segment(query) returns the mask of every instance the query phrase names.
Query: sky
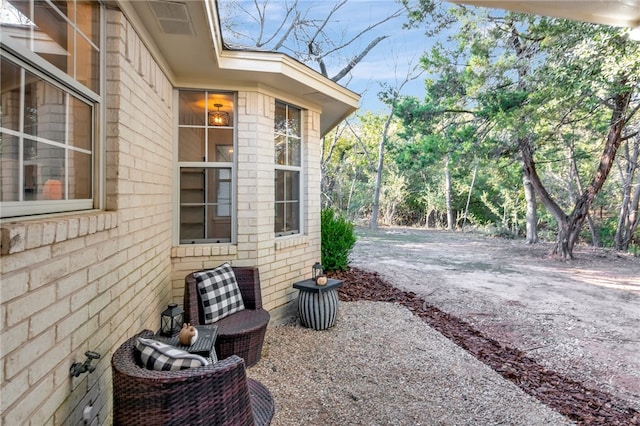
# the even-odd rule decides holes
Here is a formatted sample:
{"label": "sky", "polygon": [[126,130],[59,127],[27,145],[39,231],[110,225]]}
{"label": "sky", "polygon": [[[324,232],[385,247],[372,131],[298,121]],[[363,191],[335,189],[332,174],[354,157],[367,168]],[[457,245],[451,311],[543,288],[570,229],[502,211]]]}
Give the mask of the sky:
{"label": "sky", "polygon": [[[378,44],[352,71],[350,76],[342,79],[339,83],[353,91],[362,95],[360,106],[361,112],[368,110],[374,112],[388,112],[388,107],[377,98],[383,82],[394,88],[405,79],[409,70],[417,65],[423,52],[429,49],[433,42],[426,37],[422,28],[408,30],[402,28],[407,18],[403,16],[394,19],[376,28],[351,45],[344,52],[350,56],[362,50],[377,36],[385,35],[390,36]],[[368,26],[390,15],[402,7],[393,0],[349,0],[347,4],[342,8],[328,28],[332,38],[340,39],[343,30],[347,38],[360,32]],[[248,18],[247,14],[234,15],[224,6],[233,4],[232,0],[220,0],[221,19],[223,23],[229,19],[236,23],[236,27],[255,35],[261,26]],[[332,0],[299,0],[300,9],[308,10],[309,16],[326,17],[329,9],[336,3]],[[265,28],[272,29],[280,22],[284,13],[285,0],[271,0],[265,16]],[[420,77],[406,85],[402,94],[424,98],[424,77]],[[225,40],[247,45],[252,45],[247,39],[234,39],[230,33],[223,33]],[[253,0],[242,0],[240,4],[253,11]],[[330,65],[328,75],[333,76],[339,67]],[[345,62],[344,56],[340,61]]]}
{"label": "sky", "polygon": [[[349,75],[338,83],[361,95],[360,111],[388,112],[389,108],[379,100],[378,95],[384,83],[391,87],[396,87],[406,78],[408,71],[417,66],[423,53],[431,47],[434,42],[424,35],[424,28],[402,29],[403,24],[407,22],[406,16],[400,16],[383,24],[368,32],[339,53],[334,66],[328,61],[329,76],[333,76],[351,57],[360,52],[373,40],[379,36],[389,36],[372,49],[366,57],[354,67]],[[335,40],[351,38],[372,24],[381,21],[403,7],[394,0],[347,0],[346,4],[335,14],[327,30],[331,38]],[[248,46],[253,45],[249,39],[235,38],[229,33],[224,31],[225,23],[231,21],[244,32],[254,36],[260,31],[260,25],[250,18],[248,13],[239,13],[240,6],[255,14],[254,4],[268,3],[265,16],[266,33],[273,32],[284,16],[286,4],[293,0],[219,0],[220,19],[223,24],[223,36],[225,40]],[[298,0],[300,10],[311,18],[324,19],[334,5],[342,0]],[[405,85],[402,94],[415,96],[422,99],[425,93],[424,86],[424,77],[419,77]]]}

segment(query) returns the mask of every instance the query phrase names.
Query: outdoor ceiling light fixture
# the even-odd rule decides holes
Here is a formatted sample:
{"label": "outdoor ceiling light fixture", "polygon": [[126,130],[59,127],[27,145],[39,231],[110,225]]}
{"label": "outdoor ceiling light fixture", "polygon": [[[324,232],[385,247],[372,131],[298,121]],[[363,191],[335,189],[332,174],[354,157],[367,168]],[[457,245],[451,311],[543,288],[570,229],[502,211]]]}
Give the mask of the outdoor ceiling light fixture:
{"label": "outdoor ceiling light fixture", "polygon": [[217,111],[209,111],[208,116],[208,124],[211,126],[227,126],[229,122],[229,113],[224,111],[220,111],[220,107],[224,105],[217,103],[213,106],[217,107]]}

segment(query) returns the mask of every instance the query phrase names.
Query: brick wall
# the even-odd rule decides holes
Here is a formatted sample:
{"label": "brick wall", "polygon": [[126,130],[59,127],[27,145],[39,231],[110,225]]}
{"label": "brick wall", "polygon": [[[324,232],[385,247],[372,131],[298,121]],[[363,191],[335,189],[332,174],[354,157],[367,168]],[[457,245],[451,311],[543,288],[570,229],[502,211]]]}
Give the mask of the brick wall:
{"label": "brick wall", "polygon": [[[82,407],[92,401],[101,424],[110,424],[111,402],[111,354],[126,338],[144,328],[157,329],[160,312],[170,299],[170,282],[172,151],[172,93],[170,84],[153,61],[137,35],[118,11],[108,11],[106,122],[106,177],[107,211],[61,215],[46,219],[19,221],[2,225],[0,316],[2,351],[0,355],[0,386],[1,424],[12,425],[81,424]],[[87,349],[102,353],[95,372],[75,378],[69,378],[69,368],[74,361],[84,361]]]}
{"label": "brick wall", "polygon": [[[0,305],[0,394],[0,424],[65,425],[81,424],[82,408],[91,401],[102,425],[111,423],[111,354],[125,339],[145,328],[157,329],[160,313],[170,301],[181,303],[185,274],[230,260],[236,266],[259,266],[265,307],[270,311],[285,306],[296,296],[291,283],[309,277],[312,264],[320,259],[320,166],[319,111],[304,111],[304,234],[274,239],[274,175],[273,128],[275,97],[255,89],[238,92],[237,244],[172,247],[173,142],[173,89],[130,24],[119,11],[108,10],[105,111],[106,210],[53,216],[45,219],[20,220],[0,226],[2,238]],[[69,368],[74,361],[84,362],[87,349],[103,354],[94,373],[69,378]]]}
{"label": "brick wall", "polygon": [[239,91],[238,97],[237,150],[238,154],[237,175],[238,234],[236,245],[224,245],[209,247],[173,247],[172,252],[173,267],[172,286],[174,300],[178,303],[182,302],[185,275],[193,271],[216,266],[226,261],[235,266],[258,266],[260,274],[264,308],[271,311],[284,306],[293,300],[297,293],[292,287],[293,282],[310,277],[312,264],[320,260],[320,145],[319,127],[320,116],[317,111],[305,110],[303,132],[304,215],[302,219],[305,231],[302,235],[278,238],[274,237],[274,153],[273,132],[276,98],[271,95],[257,91]]}

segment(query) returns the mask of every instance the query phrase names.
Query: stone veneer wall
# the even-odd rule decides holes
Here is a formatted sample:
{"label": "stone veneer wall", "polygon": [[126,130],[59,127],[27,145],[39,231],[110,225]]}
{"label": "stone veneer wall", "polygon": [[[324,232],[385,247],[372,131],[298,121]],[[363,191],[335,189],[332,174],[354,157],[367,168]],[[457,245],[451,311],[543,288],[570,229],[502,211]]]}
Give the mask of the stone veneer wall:
{"label": "stone veneer wall", "polygon": [[[119,11],[107,10],[106,117],[106,210],[15,221],[1,225],[2,244],[0,298],[0,384],[1,425],[53,425],[82,424],[82,408],[91,401],[101,424],[110,424],[112,403],[110,362],[112,353],[125,339],[144,328],[157,329],[161,311],[170,299],[172,176],[172,87],[153,60],[136,33]],[[84,362],[87,349],[102,354],[93,373],[70,379],[69,368],[74,361]]]}

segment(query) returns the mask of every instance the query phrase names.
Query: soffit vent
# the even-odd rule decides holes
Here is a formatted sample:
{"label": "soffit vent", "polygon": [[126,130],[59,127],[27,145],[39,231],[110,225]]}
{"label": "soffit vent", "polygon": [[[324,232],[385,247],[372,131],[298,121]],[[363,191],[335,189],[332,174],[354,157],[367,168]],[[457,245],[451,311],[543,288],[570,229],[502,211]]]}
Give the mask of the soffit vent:
{"label": "soffit vent", "polygon": [[149,4],[160,27],[164,33],[174,35],[184,35],[195,36],[195,32],[193,28],[187,5],[183,3],[164,1],[151,1]]}

